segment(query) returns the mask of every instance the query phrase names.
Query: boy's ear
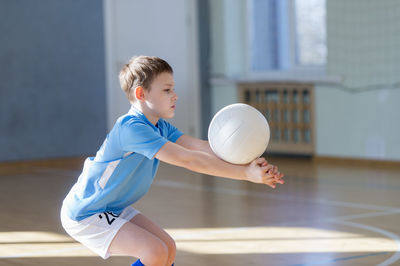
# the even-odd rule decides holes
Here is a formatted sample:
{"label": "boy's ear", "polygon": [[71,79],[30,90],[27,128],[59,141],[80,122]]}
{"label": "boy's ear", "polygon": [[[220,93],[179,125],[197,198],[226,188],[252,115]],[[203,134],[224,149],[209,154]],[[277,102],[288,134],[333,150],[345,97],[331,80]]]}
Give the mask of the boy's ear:
{"label": "boy's ear", "polygon": [[135,88],[135,95],[136,99],[141,100],[145,99],[144,98],[144,91],[143,87],[139,86]]}

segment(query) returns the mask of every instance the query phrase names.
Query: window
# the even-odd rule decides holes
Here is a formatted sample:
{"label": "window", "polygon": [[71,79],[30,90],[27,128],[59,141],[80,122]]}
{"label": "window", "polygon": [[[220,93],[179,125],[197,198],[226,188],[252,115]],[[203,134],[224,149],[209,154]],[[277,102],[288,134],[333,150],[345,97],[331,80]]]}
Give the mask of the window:
{"label": "window", "polygon": [[294,6],[295,16],[296,48],[296,63],[299,65],[324,65],[326,61],[326,35],[325,14],[326,16],[325,7],[325,0],[295,0]]}
{"label": "window", "polygon": [[248,0],[248,31],[249,35],[248,52],[248,61],[249,65],[248,69],[250,73],[261,72],[305,70],[311,67],[323,68],[326,61],[326,49],[325,0]]}

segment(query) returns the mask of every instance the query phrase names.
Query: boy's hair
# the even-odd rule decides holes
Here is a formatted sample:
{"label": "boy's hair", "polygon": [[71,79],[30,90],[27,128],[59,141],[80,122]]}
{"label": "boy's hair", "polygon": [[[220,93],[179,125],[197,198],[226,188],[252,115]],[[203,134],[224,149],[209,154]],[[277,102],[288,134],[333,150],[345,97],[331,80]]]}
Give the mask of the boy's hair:
{"label": "boy's hair", "polygon": [[135,88],[139,86],[143,87],[143,89],[150,90],[150,86],[156,76],[164,72],[173,73],[172,67],[164,60],[160,58],[153,56],[134,56],[129,60],[128,64],[125,64],[119,74],[119,79],[122,90],[125,92],[127,96],[130,101],[134,99],[132,92]]}

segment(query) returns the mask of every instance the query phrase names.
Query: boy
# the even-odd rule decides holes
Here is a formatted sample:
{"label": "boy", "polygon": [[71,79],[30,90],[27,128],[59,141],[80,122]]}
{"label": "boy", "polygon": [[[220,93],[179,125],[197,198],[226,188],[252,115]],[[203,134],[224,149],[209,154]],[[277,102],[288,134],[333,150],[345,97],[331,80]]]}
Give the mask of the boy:
{"label": "boy", "polygon": [[138,56],[133,58],[122,69],[119,76],[121,86],[132,105],[129,112],[119,118],[95,156],[86,159],[81,175],[64,200],[61,212],[61,221],[67,233],[105,259],[114,254],[133,256],[139,259],[133,265],[163,266],[173,265],[176,249],[174,240],[161,228],[131,206],[147,192],[153,180],[160,160],[165,162],[201,173],[217,176],[266,184],[274,188],[277,183],[283,184],[283,174],[279,173],[276,167],[267,163],[264,158],[258,158],[248,165],[234,165],[217,158],[210,148],[208,142],[184,135],[164,119],[173,117],[177,99],[174,89],[173,71],[168,63],[157,57]]}

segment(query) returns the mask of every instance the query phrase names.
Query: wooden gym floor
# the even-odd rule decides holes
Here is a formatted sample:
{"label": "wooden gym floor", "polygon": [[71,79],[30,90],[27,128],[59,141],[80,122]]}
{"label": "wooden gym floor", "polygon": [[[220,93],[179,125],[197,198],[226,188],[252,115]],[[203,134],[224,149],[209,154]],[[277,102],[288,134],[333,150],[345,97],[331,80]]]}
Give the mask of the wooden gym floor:
{"label": "wooden gym floor", "polygon": [[[368,265],[400,265],[400,167],[385,168],[316,162],[309,159],[289,158],[269,158],[269,162],[277,164],[286,175],[286,184],[273,190],[265,186],[196,174],[183,169],[162,164],[151,190],[135,207],[164,228],[173,236],[177,244],[177,254],[176,265]],[[63,160],[53,160],[42,162],[0,164],[0,265],[42,265],[46,266],[79,265],[130,265],[135,258],[117,257],[103,260],[67,236],[60,225],[59,210],[63,198],[79,174],[83,158]]]}

